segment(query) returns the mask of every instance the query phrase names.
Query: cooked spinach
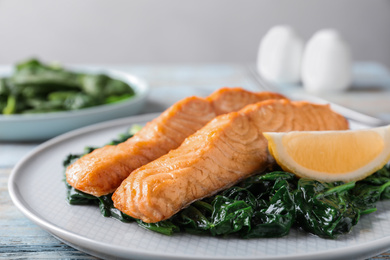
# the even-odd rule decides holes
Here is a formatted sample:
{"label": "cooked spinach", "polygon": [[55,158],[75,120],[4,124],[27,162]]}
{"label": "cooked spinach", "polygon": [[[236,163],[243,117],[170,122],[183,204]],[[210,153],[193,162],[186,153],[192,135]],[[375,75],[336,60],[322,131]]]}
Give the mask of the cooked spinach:
{"label": "cooked spinach", "polygon": [[[98,198],[76,190],[67,184],[67,199],[70,204],[85,204],[98,205],[103,216],[116,218],[124,222],[136,221],[141,227],[167,235],[171,235],[177,232],[186,232],[190,233],[217,236],[235,235],[244,238],[262,238],[287,236],[292,227],[299,228],[318,236],[325,238],[336,238],[340,235],[348,233],[358,222],[362,215],[371,213],[376,211],[376,202],[390,198],[390,167],[387,165],[372,175],[361,181],[345,183],[341,182],[324,183],[303,178],[299,179],[293,174],[276,169],[250,177],[236,185],[215,195],[195,202],[169,219],[156,223],[146,223],[136,220],[114,208],[110,195],[103,196]],[[69,155],[64,162],[65,168],[85,153],[93,151],[93,147],[87,147],[84,153],[80,155]],[[134,129],[114,140],[109,144],[117,144],[126,140],[132,136]]]}
{"label": "cooked spinach", "polygon": [[298,182],[298,188],[295,193],[296,223],[300,227],[307,231],[322,237],[326,237],[333,238],[350,231],[353,225],[356,225],[360,217],[360,210],[354,205],[349,192],[356,186],[354,182],[344,184],[340,182],[328,183],[322,183],[317,181],[305,179],[300,179]]}
{"label": "cooked spinach", "polygon": [[0,114],[42,113],[59,111],[74,110],[105,104],[118,102],[133,97],[135,94],[133,88],[124,82],[110,77],[104,74],[93,74],[77,73],[63,68],[57,65],[50,65],[44,64],[36,59],[30,59],[15,66],[13,74],[10,77],[0,78]]}

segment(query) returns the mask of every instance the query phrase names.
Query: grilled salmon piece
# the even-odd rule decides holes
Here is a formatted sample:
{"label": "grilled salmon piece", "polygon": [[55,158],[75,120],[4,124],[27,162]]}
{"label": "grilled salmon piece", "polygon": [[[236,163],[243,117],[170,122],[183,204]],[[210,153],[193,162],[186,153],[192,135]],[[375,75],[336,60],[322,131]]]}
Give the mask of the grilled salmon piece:
{"label": "grilled salmon piece", "polygon": [[221,88],[210,95],[205,99],[211,103],[214,109],[216,116],[240,110],[241,109],[248,105],[271,99],[287,99],[280,94],[272,92],[251,92],[244,90],[241,88]]}
{"label": "grilled salmon piece", "polygon": [[152,223],[168,219],[180,210],[195,201],[212,195],[235,184],[241,180],[266,167],[273,163],[273,158],[268,154],[267,142],[262,132],[271,131],[282,132],[296,130],[343,130],[348,129],[348,121],[343,117],[330,110],[329,106],[312,104],[305,102],[291,102],[287,100],[270,100],[247,106],[238,112],[234,112],[220,116],[214,119],[201,129],[189,137],[176,149],[172,150],[167,154],[139,168],[126,178],[112,196],[115,207],[124,213],[148,223]]}
{"label": "grilled salmon piece", "polygon": [[253,93],[239,88],[223,88],[211,94],[208,98],[192,97],[186,98],[178,102],[169,108],[157,118],[147,124],[141,131],[125,142],[115,146],[107,146],[94,150],[93,152],[82,157],[67,168],[66,173],[67,182],[75,188],[84,192],[98,197],[109,194],[115,191],[120,184],[132,171],[178,147],[182,143],[185,138],[194,133],[201,128],[218,115],[238,110],[249,104],[269,99],[281,99],[286,97],[276,93],[268,92]]}

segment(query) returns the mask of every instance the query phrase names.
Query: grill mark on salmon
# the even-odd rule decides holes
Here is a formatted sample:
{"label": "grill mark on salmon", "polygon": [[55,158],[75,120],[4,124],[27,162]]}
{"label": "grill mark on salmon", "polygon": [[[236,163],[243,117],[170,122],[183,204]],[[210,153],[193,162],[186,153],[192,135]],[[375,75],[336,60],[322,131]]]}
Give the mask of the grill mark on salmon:
{"label": "grill mark on salmon", "polygon": [[186,138],[180,146],[161,157],[139,168],[126,178],[112,196],[115,208],[133,217],[149,223],[158,222],[169,218],[182,209],[195,201],[212,195],[235,184],[272,163],[268,152],[267,141],[261,133],[267,131],[318,130],[343,130],[348,129],[348,122],[344,117],[330,110],[329,106],[312,104],[305,102],[293,102],[286,100],[270,100],[247,106],[239,111],[219,116],[192,135]]}
{"label": "grill mark on salmon", "polygon": [[239,88],[222,88],[206,98],[194,97],[186,98],[178,102],[169,108],[157,118],[150,122],[138,133],[124,143],[114,146],[107,146],[94,150],[93,152],[82,157],[67,168],[66,173],[67,182],[75,188],[84,192],[98,197],[104,195],[114,192],[123,180],[134,170],[161,156],[178,147],[184,139],[195,132],[217,116],[221,114],[236,111],[250,104],[269,99],[282,99],[286,97],[276,93],[268,92],[253,93]]}

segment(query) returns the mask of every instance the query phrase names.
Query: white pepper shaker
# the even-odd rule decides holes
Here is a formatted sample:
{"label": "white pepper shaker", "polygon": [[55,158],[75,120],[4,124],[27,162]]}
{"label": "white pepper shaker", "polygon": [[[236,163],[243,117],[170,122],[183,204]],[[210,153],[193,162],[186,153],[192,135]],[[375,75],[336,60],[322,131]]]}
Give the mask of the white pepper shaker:
{"label": "white pepper shaker", "polygon": [[291,26],[280,25],[271,28],[262,39],[260,43],[257,60],[257,66],[258,72],[264,79],[273,83],[281,84],[286,83],[297,83],[300,81],[301,69],[301,61],[303,53],[304,44],[302,40]]}
{"label": "white pepper shaker", "polygon": [[330,92],[344,91],[350,86],[352,78],[352,61],[350,49],[346,42],[342,38],[340,34],[336,30],[330,29],[324,29],[326,30],[321,30],[314,34],[307,44],[304,51],[302,63],[302,80],[304,88],[308,92],[316,94]]}

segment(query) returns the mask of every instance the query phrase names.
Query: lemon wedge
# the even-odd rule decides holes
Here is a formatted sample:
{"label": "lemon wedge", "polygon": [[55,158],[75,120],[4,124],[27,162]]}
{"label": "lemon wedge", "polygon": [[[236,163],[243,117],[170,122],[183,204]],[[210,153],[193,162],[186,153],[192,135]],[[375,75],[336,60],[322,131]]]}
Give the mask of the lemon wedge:
{"label": "lemon wedge", "polygon": [[283,170],[293,173],[299,177],[308,178],[326,182],[339,181],[357,181],[365,178],[384,166],[390,159],[390,126],[368,129],[337,131],[298,131],[283,133],[275,133],[267,132],[263,133],[268,141],[268,147],[270,153]]}

